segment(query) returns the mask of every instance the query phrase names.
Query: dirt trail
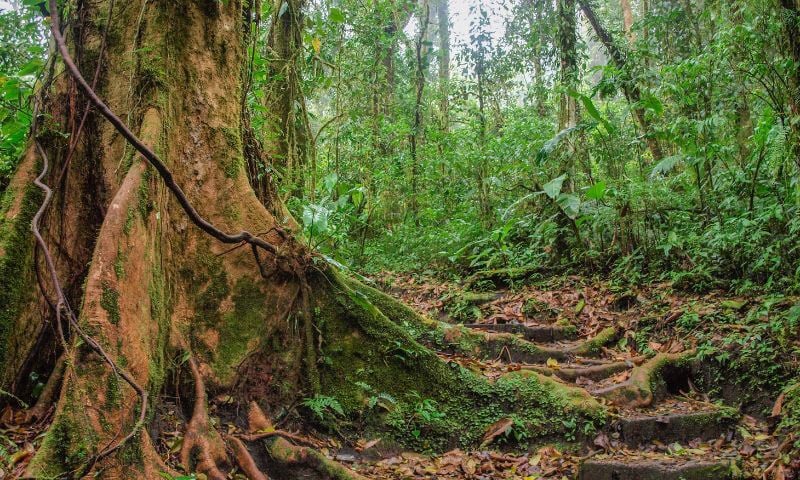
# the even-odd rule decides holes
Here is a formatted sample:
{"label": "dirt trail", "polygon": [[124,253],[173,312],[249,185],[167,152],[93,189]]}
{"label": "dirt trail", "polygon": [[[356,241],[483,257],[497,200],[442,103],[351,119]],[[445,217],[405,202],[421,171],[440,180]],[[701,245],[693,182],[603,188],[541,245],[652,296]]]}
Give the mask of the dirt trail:
{"label": "dirt trail", "polygon": [[371,478],[577,478],[583,480],[715,480],[741,478],[760,478],[770,468],[778,446],[766,422],[746,414],[700,390],[695,377],[702,375],[702,368],[695,359],[692,338],[677,339],[665,345],[651,342],[644,354],[633,348],[631,338],[645,305],[636,295],[599,293],[602,288],[531,289],[452,293],[458,290],[442,284],[418,284],[409,277],[381,279],[385,289],[429,315],[480,331],[511,333],[536,344],[542,354],[529,355],[501,349],[495,357],[477,358],[444,352],[440,356],[493,379],[514,371],[542,373],[563,384],[580,387],[608,407],[608,423],[597,431],[578,432],[560,443],[516,455],[488,451],[503,445],[488,445],[486,451],[468,453],[456,450],[432,458],[409,454],[386,458],[363,467]]}

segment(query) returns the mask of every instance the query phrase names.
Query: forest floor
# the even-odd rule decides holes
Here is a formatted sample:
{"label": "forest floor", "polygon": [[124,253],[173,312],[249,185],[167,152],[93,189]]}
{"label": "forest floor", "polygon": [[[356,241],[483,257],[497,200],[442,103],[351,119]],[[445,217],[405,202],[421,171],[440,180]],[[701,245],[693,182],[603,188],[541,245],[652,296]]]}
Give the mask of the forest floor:
{"label": "forest floor", "polygon": [[[430,276],[386,273],[374,277],[375,284],[429,317],[481,330],[511,332],[547,347],[552,356],[536,360],[516,358],[506,350],[495,358],[479,359],[439,352],[441,357],[494,380],[509,371],[532,370],[583,388],[609,407],[609,424],[596,430],[581,431],[577,425],[564,425],[569,434],[553,444],[528,443],[526,438],[511,439],[511,422],[502,419],[487,429],[482,448],[474,451],[455,449],[439,455],[428,452],[404,452],[382,447],[380,438],[366,438],[347,446],[339,439],[310,431],[302,433],[325,454],[370,479],[573,479],[596,480],[749,478],[790,480],[800,461],[786,457],[788,442],[772,433],[782,411],[774,393],[744,390],[722,370],[709,377],[707,372],[661,374],[667,389],[644,402],[618,396],[621,388],[632,385],[653,359],[706,348],[709,359],[727,354],[743,355],[770,342],[756,328],[764,323],[757,310],[767,299],[737,297],[718,292],[699,294],[676,291],[668,283],[624,288],[611,283],[573,276],[515,282],[483,280],[461,284],[439,281]],[[0,413],[0,446],[5,465],[0,466],[0,478],[21,473],[40,442],[49,418],[29,426],[20,421],[19,413],[8,409]],[[155,443],[167,464],[177,466],[183,431],[179,405],[170,405],[167,399],[162,406],[160,434]],[[577,353],[576,346],[611,327],[617,331],[616,340],[591,353]],[[747,386],[748,371],[769,374],[770,367],[740,363],[735,375]],[[794,297],[771,301],[785,310],[798,302]],[[223,397],[210,400],[211,415],[227,401]],[[796,359],[788,358],[782,368],[796,367]]]}
{"label": "forest floor", "polygon": [[[576,337],[545,340],[542,344],[566,351],[583,339],[591,338],[611,326],[622,332],[617,341],[591,356],[570,355],[536,364],[514,359],[508,352],[493,359],[479,360],[441,353],[444,358],[493,379],[509,371],[531,369],[582,387],[609,405],[610,425],[596,432],[577,432],[563,442],[531,448],[523,453],[506,447],[502,421],[486,430],[486,449],[469,452],[456,449],[438,456],[402,453],[359,465],[358,457],[340,456],[340,460],[354,462],[353,468],[372,478],[482,479],[601,478],[618,479],[673,478],[763,478],[790,479],[800,460],[793,460],[784,466],[786,443],[772,433],[781,409],[768,394],[748,396],[731,384],[709,396],[688,377],[673,379],[673,384],[648,406],[614,405],[614,395],[607,394],[628,383],[647,357],[676,354],[707,345],[757,341],[758,336],[746,334],[748,312],[764,299],[736,297],[719,292],[696,294],[676,291],[667,283],[631,288],[575,276],[559,277],[510,285],[495,281],[472,282],[469,286],[438,281],[434,277],[385,273],[374,278],[383,289],[430,317],[492,331],[513,331],[530,338],[547,326],[575,327]],[[741,400],[744,408],[729,411],[730,418],[716,415],[725,408],[719,399],[725,389],[728,397]],[[725,473],[711,472],[717,465],[725,465]],[[797,301],[783,298],[786,308]],[[716,420],[704,423],[708,416]],[[732,382],[719,375],[722,382]]]}

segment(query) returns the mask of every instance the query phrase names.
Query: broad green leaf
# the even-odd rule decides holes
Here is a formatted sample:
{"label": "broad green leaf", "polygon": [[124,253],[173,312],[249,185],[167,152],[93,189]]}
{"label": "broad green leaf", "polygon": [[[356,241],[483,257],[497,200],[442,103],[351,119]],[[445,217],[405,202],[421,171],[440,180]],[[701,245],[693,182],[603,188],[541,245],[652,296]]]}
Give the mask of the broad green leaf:
{"label": "broad green leaf", "polygon": [[674,155],[662,159],[659,163],[654,166],[650,176],[651,179],[656,177],[660,175],[665,175],[671,171],[677,164],[683,160],[682,155]]}
{"label": "broad green leaf", "polygon": [[338,181],[338,175],[334,172],[326,176],[323,180],[323,185],[324,189],[328,192],[332,192],[334,188]]}
{"label": "broad green leaf", "polygon": [[564,174],[550,181],[543,186],[543,190],[548,197],[552,199],[556,199],[560,193],[562,188],[563,183],[566,177],[566,174]]}
{"label": "broad green leaf", "polygon": [[356,208],[360,207],[364,197],[364,194],[362,188],[357,188],[352,191],[351,196],[353,203]]}
{"label": "broad green leaf", "polygon": [[591,187],[587,191],[585,195],[589,199],[596,200],[600,200],[605,197],[606,189],[606,183],[601,181],[596,183]]}
{"label": "broad green leaf", "polygon": [[647,93],[640,101],[640,104],[645,108],[649,109],[653,111],[658,115],[664,114],[664,109],[663,105],[660,100],[651,94]]}
{"label": "broad green leaf", "polygon": [[329,12],[328,16],[329,20],[335,23],[345,23],[345,17],[342,11],[338,8],[332,7]]}
{"label": "broad green leaf", "polygon": [[562,130],[553,137],[544,143],[544,144],[537,154],[536,159],[537,163],[541,165],[564,138],[574,131],[579,129],[581,126],[574,126]]}
{"label": "broad green leaf", "polygon": [[565,213],[572,219],[576,218],[578,216],[580,207],[580,200],[578,196],[574,194],[559,194],[557,201]]}
{"label": "broad green leaf", "polygon": [[33,59],[21,68],[17,75],[21,76],[30,75],[38,72],[42,67],[42,61],[39,59]]}
{"label": "broad green leaf", "polygon": [[609,133],[613,133],[615,130],[612,124],[603,116],[601,114],[594,104],[591,98],[576,91],[571,89],[568,94],[576,99],[580,99],[590,116],[599,122],[601,122]]}

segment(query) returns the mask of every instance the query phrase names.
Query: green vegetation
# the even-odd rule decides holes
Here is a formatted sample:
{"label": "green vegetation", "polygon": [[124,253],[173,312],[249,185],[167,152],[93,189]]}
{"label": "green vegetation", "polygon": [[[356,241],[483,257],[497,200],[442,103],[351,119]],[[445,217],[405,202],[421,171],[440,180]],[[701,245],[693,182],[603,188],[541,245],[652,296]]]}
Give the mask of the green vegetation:
{"label": "green vegetation", "polygon": [[[289,204],[306,227],[310,241],[341,262],[364,271],[435,269],[465,274],[481,269],[517,267],[605,273],[626,281],[669,280],[690,292],[725,286],[740,291],[797,291],[800,286],[800,235],[796,111],[790,91],[797,80],[797,67],[784,21],[789,12],[777,2],[704,3],[656,2],[633,13],[633,23],[623,28],[622,13],[615,2],[596,2],[590,7],[625,59],[624,66],[614,62],[594,30],[581,33],[574,51],[561,52],[557,37],[560,27],[553,4],[512,1],[507,11],[486,2],[456,19],[466,36],[451,46],[457,60],[445,77],[441,72],[442,47],[434,40],[423,59],[426,87],[423,94],[421,134],[411,158],[416,65],[413,55],[399,55],[373,65],[373,44],[413,43],[421,9],[400,15],[409,28],[380,33],[370,27],[395,14],[387,1],[364,10],[357,1],[341,3],[342,17],[327,17],[325,8],[309,12],[310,54],[301,67],[308,73],[304,93],[319,133],[314,164],[305,164],[306,190]],[[577,58],[577,80],[566,87],[558,73],[560,54]],[[566,127],[558,122],[564,101],[577,103],[577,120]],[[255,87],[250,104],[257,103],[260,93]],[[368,109],[366,99],[381,105]],[[639,99],[626,94],[634,87]]]}

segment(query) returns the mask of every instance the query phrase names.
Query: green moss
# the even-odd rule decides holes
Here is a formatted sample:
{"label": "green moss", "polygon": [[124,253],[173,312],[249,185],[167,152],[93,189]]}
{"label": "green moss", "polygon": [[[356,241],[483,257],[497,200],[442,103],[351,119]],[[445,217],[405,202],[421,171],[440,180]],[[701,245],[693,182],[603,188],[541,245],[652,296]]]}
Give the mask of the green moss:
{"label": "green moss", "polygon": [[113,325],[118,325],[121,318],[119,303],[119,294],[109,283],[104,281],[101,285],[102,293],[101,292],[100,306],[107,312],[109,320]]}
{"label": "green moss", "polygon": [[531,297],[531,298],[526,299],[522,307],[522,312],[529,317],[538,317],[551,318],[558,315],[559,311],[551,307],[547,303]]}
{"label": "green moss", "polygon": [[105,406],[108,410],[118,408],[121,404],[121,393],[119,379],[113,372],[108,375],[105,398],[106,396],[106,401]]}
{"label": "green moss", "polygon": [[259,338],[259,334],[264,330],[265,318],[265,297],[254,281],[246,277],[238,279],[234,287],[232,298],[234,305],[233,311],[225,315],[219,329],[219,348],[215,353],[215,360],[212,366],[219,377],[224,382],[233,376],[236,368],[251,350],[253,346],[248,344],[252,339]]}
{"label": "green moss", "polygon": [[129,467],[133,467],[143,473],[144,461],[144,455],[142,449],[142,444],[141,431],[139,431],[124,445],[121,448],[118,455],[122,464]]}
{"label": "green moss", "polygon": [[617,337],[617,330],[613,327],[607,327],[601,331],[593,338],[583,343],[574,353],[577,355],[590,356],[599,353],[603,347],[611,343]]}
{"label": "green moss", "polygon": [[[168,283],[165,279],[164,273],[161,267],[162,263],[160,244],[156,243],[153,258],[148,262],[151,266],[150,277],[148,284],[148,294],[150,301],[150,317],[159,325],[156,339],[151,343],[151,347],[148,365],[148,379],[149,383],[148,390],[152,395],[157,396],[164,384],[168,369],[167,352],[168,339],[170,330],[170,320],[172,312],[171,296]],[[161,229],[160,223],[156,222],[156,229]],[[160,237],[160,231],[156,231],[156,237]],[[149,413],[153,413],[152,408]]]}
{"label": "green moss", "polygon": [[116,276],[118,280],[123,279],[125,275],[124,265],[127,260],[127,256],[119,247],[117,254],[114,264],[114,269]]}
{"label": "green moss", "polygon": [[198,253],[197,258],[202,271],[196,272],[181,272],[195,281],[194,291],[201,291],[195,298],[194,304],[195,314],[195,319],[203,325],[212,326],[221,322],[220,306],[223,300],[229,296],[230,290],[228,283],[227,274],[223,268],[221,259],[206,250]]}
{"label": "green moss", "polygon": [[137,56],[138,64],[138,77],[140,80],[140,85],[141,93],[145,91],[149,88],[156,88],[161,87],[167,84],[167,75],[165,69],[164,60],[154,47],[145,46],[134,51]]}
{"label": "green moss", "polygon": [[77,395],[71,387],[67,392],[63,404],[64,406],[48,429],[40,448],[29,466],[29,470],[34,473],[36,478],[51,478],[60,477],[67,472],[74,472],[85,464],[94,453],[93,448],[97,443],[96,435],[91,427],[83,407],[76,402]]}
{"label": "green moss", "polygon": [[[564,421],[603,423],[604,409],[598,403],[552,381],[541,381],[538,376],[508,376],[492,384],[455,363],[445,363],[414,338],[427,338],[427,331],[440,329],[439,324],[419,316],[405,306],[334,272],[326,276],[337,285],[336,289],[318,287],[318,306],[316,323],[323,336],[323,361],[319,364],[322,394],[336,398],[348,416],[360,418],[375,435],[386,434],[395,441],[415,450],[441,451],[455,443],[465,447],[476,447],[489,425],[504,417],[514,416],[516,433],[511,441],[519,444],[537,441],[564,431]],[[368,399],[386,394],[395,400],[388,410],[372,406]],[[391,321],[386,315],[397,315]]]}
{"label": "green moss", "polygon": [[222,167],[223,171],[228,178],[236,178],[242,169],[245,163],[243,157],[239,156],[233,156],[223,161]]}
{"label": "green moss", "polygon": [[127,237],[131,233],[135,220],[135,210],[130,207],[126,213],[126,217],[125,222],[123,226],[123,232]]}
{"label": "green moss", "polygon": [[124,150],[122,159],[120,163],[119,172],[120,177],[123,177],[130,169],[133,164],[133,160],[136,154],[136,150],[126,144]]}
{"label": "green moss", "polygon": [[237,221],[241,219],[241,213],[236,202],[228,202],[223,206],[223,210],[222,212],[224,217],[231,220]]}
{"label": "green moss", "polygon": [[241,134],[238,128],[229,128],[225,127],[220,129],[226,144],[226,151],[231,152],[231,156],[222,160],[222,168],[227,177],[232,178],[236,178],[242,169],[245,163],[242,154],[243,149],[242,147]]}
{"label": "green moss", "polygon": [[149,199],[149,190],[147,178],[148,177],[147,172],[150,170],[146,170],[138,189],[137,196],[137,207],[140,215],[143,221],[147,220],[151,206]]}
{"label": "green moss", "polygon": [[[14,219],[7,219],[5,213],[11,205],[15,192],[9,188],[3,196],[2,227],[0,239],[4,253],[0,261],[0,365],[5,366],[11,364],[5,361],[13,329],[21,310],[36,290],[30,287],[32,281],[33,261],[32,249],[34,242],[30,229],[31,221],[43,198],[42,192],[31,184],[24,191],[20,210]],[[8,372],[2,371],[1,382]]]}

